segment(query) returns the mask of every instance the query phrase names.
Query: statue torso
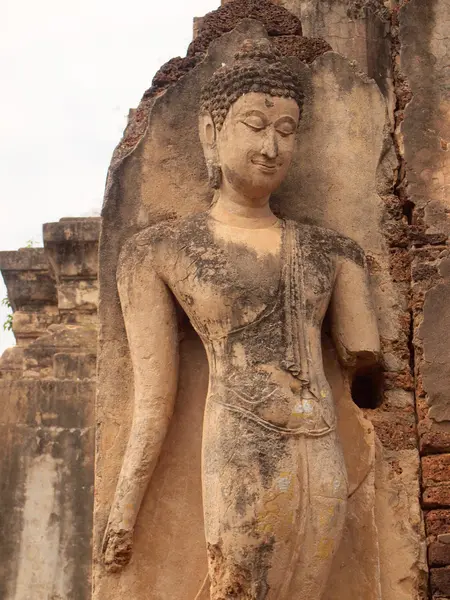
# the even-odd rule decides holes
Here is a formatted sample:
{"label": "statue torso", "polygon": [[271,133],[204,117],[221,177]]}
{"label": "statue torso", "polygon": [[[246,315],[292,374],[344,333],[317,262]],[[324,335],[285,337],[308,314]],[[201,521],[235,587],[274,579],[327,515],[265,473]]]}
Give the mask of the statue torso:
{"label": "statue torso", "polygon": [[330,389],[323,372],[321,348],[321,327],[331,296],[340,258],[347,253],[355,260],[359,258],[352,242],[331,231],[287,221],[272,229],[245,230],[218,223],[205,212],[183,220],[163,223],[143,232],[154,258],[155,268],[172,291],[204,342],[210,365],[210,389],[209,398],[260,422],[263,426],[281,431],[319,433],[334,426],[334,409]]}

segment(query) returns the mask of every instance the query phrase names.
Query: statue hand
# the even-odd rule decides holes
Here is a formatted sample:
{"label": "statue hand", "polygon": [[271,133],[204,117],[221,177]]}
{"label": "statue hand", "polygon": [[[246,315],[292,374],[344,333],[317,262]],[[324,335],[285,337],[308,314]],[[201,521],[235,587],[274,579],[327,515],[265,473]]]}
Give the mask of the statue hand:
{"label": "statue hand", "polygon": [[116,572],[121,570],[130,562],[132,555],[133,529],[116,528],[113,523],[108,523],[103,540],[102,551],[103,561],[106,569],[111,572]]}

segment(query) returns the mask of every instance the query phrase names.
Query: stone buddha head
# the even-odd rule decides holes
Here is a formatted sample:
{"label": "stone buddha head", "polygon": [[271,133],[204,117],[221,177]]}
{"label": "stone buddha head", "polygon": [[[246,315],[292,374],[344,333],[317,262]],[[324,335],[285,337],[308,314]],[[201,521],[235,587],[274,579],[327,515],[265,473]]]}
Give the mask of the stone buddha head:
{"label": "stone buddha head", "polygon": [[294,152],[295,135],[303,107],[303,93],[299,77],[282,59],[281,54],[266,40],[246,40],[236,55],[233,64],[220,67],[202,90],[199,130],[208,169],[210,184],[216,190],[229,186],[250,200],[268,197],[280,184],[286,176]]}

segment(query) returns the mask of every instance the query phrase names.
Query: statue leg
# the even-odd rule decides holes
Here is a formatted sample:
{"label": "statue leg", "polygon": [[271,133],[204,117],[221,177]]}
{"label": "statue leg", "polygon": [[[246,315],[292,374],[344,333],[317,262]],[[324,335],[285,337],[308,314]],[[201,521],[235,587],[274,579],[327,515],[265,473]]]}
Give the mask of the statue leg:
{"label": "statue leg", "polygon": [[280,436],[241,416],[216,405],[206,409],[203,442],[203,495],[211,600],[286,600],[291,597],[281,591],[293,571],[293,561],[298,546],[303,547],[302,536],[306,506],[302,505],[307,496],[303,453],[299,451],[305,440],[292,436]]}
{"label": "statue leg", "polygon": [[344,461],[340,445],[335,432],[323,438],[307,438],[305,446],[308,462],[309,499],[307,512],[304,545],[300,552],[287,597],[291,600],[321,600],[326,588],[334,556],[341,540],[345,521],[347,502],[347,481]]}

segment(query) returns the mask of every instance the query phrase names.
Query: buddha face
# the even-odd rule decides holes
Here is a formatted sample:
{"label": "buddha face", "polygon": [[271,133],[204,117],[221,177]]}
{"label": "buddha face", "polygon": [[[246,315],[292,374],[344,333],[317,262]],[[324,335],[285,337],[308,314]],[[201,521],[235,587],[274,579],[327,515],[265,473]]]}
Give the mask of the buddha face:
{"label": "buddha face", "polygon": [[248,93],[237,100],[230,108],[221,130],[217,133],[216,144],[218,159],[222,172],[222,186],[230,186],[243,197],[253,200],[267,198],[281,184],[287,173],[293,155],[296,131],[299,119],[299,107],[293,99],[281,97],[274,97],[261,93]]}

